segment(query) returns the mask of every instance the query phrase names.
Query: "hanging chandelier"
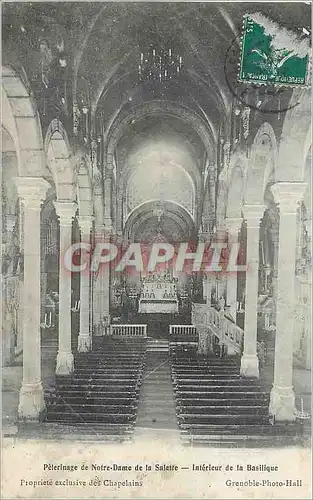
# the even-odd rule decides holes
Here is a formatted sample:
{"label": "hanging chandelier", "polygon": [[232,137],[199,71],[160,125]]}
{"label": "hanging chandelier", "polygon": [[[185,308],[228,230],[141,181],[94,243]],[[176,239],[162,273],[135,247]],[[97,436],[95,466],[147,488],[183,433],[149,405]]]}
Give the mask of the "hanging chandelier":
{"label": "hanging chandelier", "polygon": [[140,80],[143,81],[149,80],[153,82],[157,82],[161,83],[178,77],[183,67],[183,59],[181,55],[174,53],[173,48],[165,49],[157,49],[153,46],[150,46],[146,52],[141,52],[138,67],[138,71]]}

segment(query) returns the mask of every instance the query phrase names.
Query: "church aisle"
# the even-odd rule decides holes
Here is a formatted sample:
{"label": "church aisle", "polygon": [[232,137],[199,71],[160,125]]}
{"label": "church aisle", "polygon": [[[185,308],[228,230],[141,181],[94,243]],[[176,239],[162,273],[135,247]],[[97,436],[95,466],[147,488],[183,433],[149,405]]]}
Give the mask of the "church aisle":
{"label": "church aisle", "polygon": [[174,396],[172,384],[169,360],[169,354],[168,350],[164,350],[163,342],[161,347],[155,346],[153,350],[149,350],[149,340],[148,342],[148,351],[146,355],[146,365],[141,388],[139,407],[135,433],[141,429],[162,429],[166,430],[171,429],[178,429],[177,425],[174,400]]}

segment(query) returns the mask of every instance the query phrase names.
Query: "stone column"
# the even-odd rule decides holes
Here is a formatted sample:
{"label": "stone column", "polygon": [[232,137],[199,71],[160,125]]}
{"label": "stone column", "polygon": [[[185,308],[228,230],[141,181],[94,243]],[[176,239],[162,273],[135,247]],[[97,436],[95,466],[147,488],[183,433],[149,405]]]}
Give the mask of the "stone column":
{"label": "stone column", "polygon": [[[85,271],[82,271],[80,275],[80,327],[78,339],[78,352],[86,352],[91,350],[92,346],[92,335],[90,325],[90,265],[88,264]],[[81,241],[85,243],[90,243],[90,232],[92,225],[93,216],[79,216],[78,221],[81,233]]]}
{"label": "stone column", "polygon": [[206,303],[210,308],[211,304],[211,298],[213,281],[214,277],[213,273],[208,273],[206,277],[205,285],[206,289]]}
{"label": "stone column", "polygon": [[274,381],[270,397],[269,413],[275,417],[275,421],[295,421],[295,397],[292,384],[293,366],[293,341],[295,297],[295,271],[297,228],[297,208],[307,186],[302,183],[280,182],[271,187],[276,202],[279,203],[280,214],[279,233],[279,244],[277,290],[276,325],[274,374]]}
{"label": "stone column", "polygon": [[242,376],[259,378],[259,362],[257,354],[257,317],[258,285],[259,257],[259,235],[260,221],[264,212],[264,207],[260,205],[245,205],[244,210],[244,214],[247,226],[247,240],[246,261],[247,265],[246,278],[245,303],[244,341],[244,351],[241,360],[241,367],[240,372]]}
{"label": "stone column", "polygon": [[123,231],[122,229],[123,225],[123,193],[122,189],[118,189],[117,194],[117,198],[116,217],[116,230],[117,236],[122,237]]}
{"label": "stone column", "polygon": [[273,266],[272,291],[273,298],[275,305],[276,303],[276,298],[277,278],[278,260],[279,244],[279,227],[270,229],[270,233],[272,241],[273,249]]}
{"label": "stone column", "polygon": [[103,268],[101,280],[102,284],[101,307],[102,308],[101,313],[101,317],[105,324],[109,324],[110,322],[110,269],[109,265],[107,265],[103,267]]}
{"label": "stone column", "polygon": [[[98,328],[95,330],[98,335],[103,335],[103,329],[99,331],[99,326],[106,322],[110,321],[109,320],[109,264],[99,265],[99,271],[96,276],[94,282],[94,320],[95,324]],[[103,226],[99,226],[101,227],[96,228],[96,234],[98,237],[99,241],[106,241],[105,232]]]}
{"label": "stone column", "polygon": [[[237,272],[232,271],[227,274],[226,295],[226,302],[229,307],[229,312],[236,323],[237,299]],[[238,234],[242,224],[242,218],[226,218],[226,225],[228,232],[228,240],[229,250],[232,250],[231,246],[238,243]]]}
{"label": "stone column", "polygon": [[[305,340],[305,368],[311,371],[312,361],[311,351],[312,341],[312,303],[311,299],[312,295],[312,272],[311,265],[308,261],[307,267],[303,281],[304,295],[306,302],[304,306],[305,308],[305,329],[306,333]],[[311,245],[312,241],[312,218],[310,213],[306,224],[306,228],[308,233],[308,244]],[[311,254],[310,252],[310,257],[312,257]]]}
{"label": "stone column", "polygon": [[[2,330],[3,362],[4,366],[9,366],[13,364],[15,355],[14,334],[18,334],[18,312],[19,280],[18,276],[13,275],[13,260],[9,269],[7,269],[8,275],[4,276],[2,282],[5,289],[2,296],[6,299],[3,302],[4,306],[3,311],[3,326]],[[5,215],[6,242],[5,245],[6,251],[11,258],[16,256],[12,254],[14,251],[13,242],[13,233],[16,222],[16,215],[10,214]],[[10,292],[11,300],[8,304],[8,300],[5,298],[9,288]]]}
{"label": "stone column", "polygon": [[44,392],[41,377],[41,349],[40,326],[40,304],[41,300],[40,293],[40,208],[50,184],[44,179],[39,177],[17,177],[15,180],[19,196],[23,204],[24,220],[24,292],[23,303],[24,307],[23,326],[23,377],[20,391],[18,412],[19,418],[30,420],[40,420],[45,412]]}
{"label": "stone column", "polygon": [[76,203],[70,202],[54,202],[56,212],[59,218],[60,234],[60,246],[59,269],[59,319],[58,336],[59,334],[56,373],[58,375],[68,375],[73,372],[74,364],[74,360],[71,347],[71,273],[64,265],[64,255],[72,243],[72,221],[75,216],[77,209]]}
{"label": "stone column", "polygon": [[112,222],[112,174],[110,170],[108,173],[107,171],[104,181],[104,225],[105,223],[106,230],[112,230],[113,225]]}
{"label": "stone column", "polygon": [[17,218],[15,214],[9,214],[5,216],[6,229],[8,236],[8,243],[12,245],[12,241],[13,231],[15,227]]}

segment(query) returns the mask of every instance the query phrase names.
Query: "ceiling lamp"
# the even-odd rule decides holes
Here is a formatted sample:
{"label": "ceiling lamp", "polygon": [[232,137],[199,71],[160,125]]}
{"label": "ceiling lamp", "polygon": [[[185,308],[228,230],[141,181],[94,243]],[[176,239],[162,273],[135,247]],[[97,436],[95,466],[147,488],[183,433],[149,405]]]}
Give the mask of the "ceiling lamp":
{"label": "ceiling lamp", "polygon": [[156,49],[153,45],[145,52],[140,52],[140,60],[138,66],[139,79],[142,81],[148,80],[161,83],[175,78],[180,74],[183,64],[182,56],[174,53],[173,49]]}

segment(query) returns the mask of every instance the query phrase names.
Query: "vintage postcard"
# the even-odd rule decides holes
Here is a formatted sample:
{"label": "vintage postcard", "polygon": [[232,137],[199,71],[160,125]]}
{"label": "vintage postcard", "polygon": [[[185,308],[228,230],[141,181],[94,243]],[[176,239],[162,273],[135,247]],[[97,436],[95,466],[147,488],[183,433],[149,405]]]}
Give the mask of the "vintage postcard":
{"label": "vintage postcard", "polygon": [[1,170],[2,340],[2,427],[1,498],[6,499],[178,499],[311,499],[312,239],[311,180],[312,153],[311,122],[311,2],[162,2],[4,1],[1,7],[2,37],[1,101],[2,166]]}

